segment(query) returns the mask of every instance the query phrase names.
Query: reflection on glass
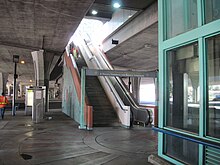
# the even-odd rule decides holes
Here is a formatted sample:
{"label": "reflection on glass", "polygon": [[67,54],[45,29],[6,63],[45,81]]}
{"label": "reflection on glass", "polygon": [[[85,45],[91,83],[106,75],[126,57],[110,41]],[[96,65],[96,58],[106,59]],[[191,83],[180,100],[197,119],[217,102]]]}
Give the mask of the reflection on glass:
{"label": "reflection on glass", "polygon": [[168,93],[169,93],[167,103],[168,101],[167,108],[167,126],[168,126],[196,133],[198,133],[199,127],[199,64],[198,49],[197,42],[193,44],[182,47],[169,51],[167,55],[168,63]]}
{"label": "reflection on glass", "polygon": [[195,0],[167,0],[167,7],[166,11],[167,11],[166,15],[167,21],[167,39],[174,37],[180,34],[195,28],[198,26],[197,21],[197,1]]}
{"label": "reflection on glass", "polygon": [[182,139],[178,138],[173,136],[165,135],[165,142],[164,153],[169,156],[179,160],[183,162],[185,164],[191,164],[193,165],[198,164],[198,145],[199,144],[195,143]]}
{"label": "reflection on glass", "polygon": [[220,35],[207,39],[207,41],[208,65],[208,92],[209,100],[207,110],[207,135],[218,138],[220,138]]}
{"label": "reflection on glass", "polygon": [[206,23],[208,23],[215,20],[220,19],[220,1],[218,0],[206,0],[205,3],[205,8],[206,12],[205,13]]}

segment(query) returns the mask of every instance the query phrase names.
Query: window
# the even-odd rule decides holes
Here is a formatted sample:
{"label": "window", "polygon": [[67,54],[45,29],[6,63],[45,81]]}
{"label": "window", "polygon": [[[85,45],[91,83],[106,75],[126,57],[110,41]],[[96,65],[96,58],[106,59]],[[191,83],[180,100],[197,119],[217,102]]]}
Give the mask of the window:
{"label": "window", "polygon": [[208,71],[208,98],[207,102],[208,107],[207,108],[207,135],[218,138],[220,138],[220,35],[207,39],[206,44],[207,42],[207,51]]}
{"label": "window", "polygon": [[165,154],[176,159],[181,161],[185,163],[183,164],[194,164],[192,165],[198,164],[198,159],[199,155],[198,154],[198,150],[199,148],[197,143],[194,143],[183,139],[168,135],[165,135],[165,145],[166,147],[164,149]]}
{"label": "window", "polygon": [[166,125],[175,128],[193,132],[198,134],[199,126],[199,106],[200,108],[199,101],[199,64],[198,49],[197,42],[193,44],[189,45],[172,50],[167,52],[168,66],[168,87],[167,85],[168,90],[167,111],[167,119]]}
{"label": "window", "polygon": [[205,12],[206,10],[205,15],[206,23],[208,23],[215,20],[220,19],[220,5],[219,0],[205,0]]}
{"label": "window", "polygon": [[171,38],[190,30],[195,28],[198,26],[197,21],[197,1],[195,0],[167,0],[167,7],[166,11],[167,11],[166,15],[167,21],[167,39]]}

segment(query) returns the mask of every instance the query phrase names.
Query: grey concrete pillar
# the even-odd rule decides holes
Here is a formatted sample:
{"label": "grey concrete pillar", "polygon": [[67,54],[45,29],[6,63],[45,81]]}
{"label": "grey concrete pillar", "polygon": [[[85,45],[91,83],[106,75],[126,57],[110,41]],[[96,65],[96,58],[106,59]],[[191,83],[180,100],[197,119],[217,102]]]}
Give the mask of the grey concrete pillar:
{"label": "grey concrete pillar", "polygon": [[44,73],[44,51],[42,50],[37,51],[31,52],[33,60],[34,65],[35,75],[36,86],[43,86],[44,84],[44,76],[45,78]]}
{"label": "grey concrete pillar", "polygon": [[45,111],[47,112],[49,108],[49,86],[50,74],[50,70],[52,62],[54,58],[55,54],[50,52],[44,52],[44,76],[45,76],[44,79],[44,84],[46,87],[46,98]]}
{"label": "grey concrete pillar", "polygon": [[134,97],[137,101],[137,103],[140,103],[140,84],[141,78],[137,77],[134,77],[131,79],[132,91]]}
{"label": "grey concrete pillar", "polygon": [[20,83],[19,90],[20,88],[20,97],[23,97],[23,87],[25,86]]}
{"label": "grey concrete pillar", "polygon": [[6,93],[6,85],[8,77],[8,73],[4,73],[0,72],[0,94],[2,94],[2,92]]}
{"label": "grey concrete pillar", "polygon": [[8,85],[7,88],[8,92],[8,96],[11,96],[11,91],[10,93],[11,89],[10,85]]}
{"label": "grey concrete pillar", "polygon": [[47,112],[49,107],[49,91],[48,93],[49,88],[50,72],[51,64],[53,60],[55,54],[50,52],[47,52],[43,50],[38,50],[40,51],[36,51],[32,52],[32,55],[34,64],[35,74],[36,86],[46,86],[46,90],[45,105],[45,112]]}

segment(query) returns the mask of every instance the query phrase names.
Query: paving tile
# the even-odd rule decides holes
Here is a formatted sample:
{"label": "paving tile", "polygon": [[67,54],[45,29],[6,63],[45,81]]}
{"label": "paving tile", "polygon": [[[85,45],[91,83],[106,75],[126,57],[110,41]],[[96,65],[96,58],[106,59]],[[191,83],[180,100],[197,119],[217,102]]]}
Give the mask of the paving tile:
{"label": "paving tile", "polygon": [[[6,112],[5,119],[0,121],[0,164],[3,165],[56,165],[102,165],[138,165],[147,164],[147,156],[157,152],[157,134],[148,127],[135,126],[131,129],[126,129],[118,126],[114,127],[95,127],[92,131],[78,130],[78,124],[60,111],[46,113],[47,119],[49,115],[53,119],[49,120],[45,119],[42,123],[34,124],[31,120],[31,116],[25,116],[23,111],[17,111],[17,115],[13,117],[10,112]],[[31,159],[25,160],[20,154],[25,154],[30,155]]]}

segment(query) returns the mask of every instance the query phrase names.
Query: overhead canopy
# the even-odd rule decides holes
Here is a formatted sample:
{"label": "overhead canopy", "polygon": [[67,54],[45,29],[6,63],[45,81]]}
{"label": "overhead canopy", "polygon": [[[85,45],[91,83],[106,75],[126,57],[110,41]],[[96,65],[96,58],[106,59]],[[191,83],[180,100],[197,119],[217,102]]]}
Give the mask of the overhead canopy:
{"label": "overhead canopy", "polygon": [[13,72],[13,65],[12,58],[15,54],[20,56],[20,60],[24,60],[26,64],[18,64],[18,68],[17,71],[21,81],[27,80],[34,79],[34,74],[32,58],[30,52],[36,50],[43,49],[47,51],[54,52],[58,55],[61,55],[66,45],[82,19],[93,2],[93,0],[37,0],[39,1],[31,0],[5,0],[0,2],[0,48],[0,72],[6,72],[12,74]]}

